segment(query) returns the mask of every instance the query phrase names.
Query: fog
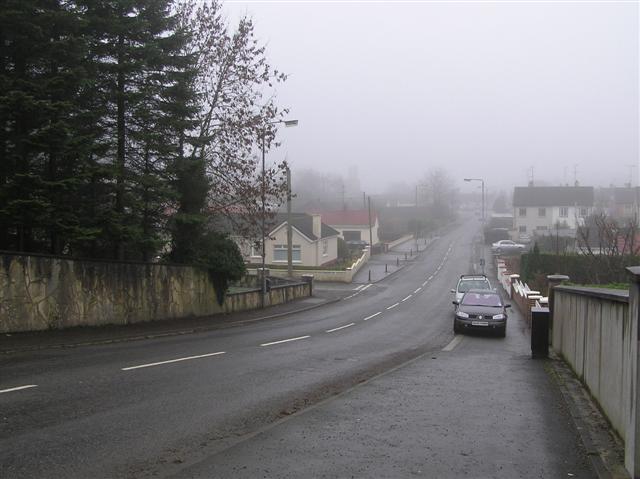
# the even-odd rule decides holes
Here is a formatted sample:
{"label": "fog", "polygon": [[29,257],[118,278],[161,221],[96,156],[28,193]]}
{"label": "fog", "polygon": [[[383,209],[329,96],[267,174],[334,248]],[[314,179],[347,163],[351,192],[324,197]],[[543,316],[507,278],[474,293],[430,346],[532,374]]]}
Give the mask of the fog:
{"label": "fog", "polygon": [[526,184],[532,177],[536,184],[573,184],[576,179],[581,185],[638,184],[638,45],[639,25],[638,5],[634,2],[328,2],[227,2],[224,7],[232,24],[244,12],[254,19],[258,37],[267,44],[267,55],[272,65],[291,76],[277,91],[278,104],[290,108],[289,117],[300,120],[298,128],[281,130],[282,148],[269,154],[271,162],[286,155],[294,170],[308,168],[347,176],[349,168],[356,166],[363,189],[373,192],[384,190],[391,183],[415,184],[428,168],[445,167],[464,191],[462,177],[482,177],[493,190]]}

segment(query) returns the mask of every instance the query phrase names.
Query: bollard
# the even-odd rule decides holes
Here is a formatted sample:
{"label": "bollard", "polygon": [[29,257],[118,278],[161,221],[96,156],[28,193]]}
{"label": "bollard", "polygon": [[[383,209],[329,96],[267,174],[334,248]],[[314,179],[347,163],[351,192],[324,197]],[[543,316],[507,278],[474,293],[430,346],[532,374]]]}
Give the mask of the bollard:
{"label": "bollard", "polygon": [[399,266],[399,257],[397,257],[397,266]]}
{"label": "bollard", "polygon": [[388,266],[385,262],[385,273],[388,273]]}
{"label": "bollard", "polygon": [[547,358],[549,354],[549,309],[541,307],[533,307],[531,310],[531,351],[533,359]]}
{"label": "bollard", "polygon": [[404,256],[405,262],[407,259],[407,254],[405,251]]}
{"label": "bollard", "polygon": [[368,275],[368,282],[371,282],[371,271],[369,268]]}

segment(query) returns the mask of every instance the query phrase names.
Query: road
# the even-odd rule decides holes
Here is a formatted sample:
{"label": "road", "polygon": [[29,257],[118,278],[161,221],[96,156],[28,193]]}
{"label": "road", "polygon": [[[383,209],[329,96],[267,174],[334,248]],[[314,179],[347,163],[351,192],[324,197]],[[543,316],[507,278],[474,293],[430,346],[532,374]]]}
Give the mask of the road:
{"label": "road", "polygon": [[[413,475],[412,470],[392,469],[412,455],[416,470],[429,471],[428,457],[435,458],[432,465],[450,463],[454,469],[438,468],[458,477],[461,470],[473,471],[472,464],[459,458],[448,462],[448,450],[462,440],[477,463],[497,461],[530,445],[545,444],[524,454],[516,469],[505,467],[504,472],[523,471],[577,473],[576,477],[590,477],[565,414],[547,402],[559,399],[550,392],[542,367],[526,361],[526,338],[520,322],[512,320],[506,341],[479,337],[453,338],[450,290],[459,274],[469,271],[477,221],[467,221],[443,235],[415,260],[383,281],[354,290],[340,302],[295,315],[214,331],[142,341],[14,354],[1,358],[0,397],[0,478],[79,477],[343,477],[351,469],[359,477],[400,477]],[[359,438],[339,433],[349,424],[334,421],[337,436],[344,436],[342,453],[326,446],[328,431],[323,429],[323,414],[336,414],[346,403],[377,418],[407,402],[407,414],[377,423],[389,436],[388,443],[371,445],[383,460],[358,462]],[[475,397],[480,404],[495,402],[492,416],[499,424],[506,407],[500,388],[507,387],[511,401],[525,401],[516,408],[525,417],[502,423],[509,433],[501,439],[494,436],[485,408],[471,414]],[[314,449],[331,455],[326,461],[300,462],[313,454],[285,428],[296,424],[307,432],[305,437],[316,436]],[[402,438],[425,434],[417,425],[430,426],[437,432],[430,454],[416,446],[399,448]],[[414,376],[417,363],[444,355],[460,360],[447,369],[432,360],[428,377]],[[546,428],[531,427],[528,433],[542,435],[542,440],[523,436],[515,449],[509,447],[524,425],[544,423]],[[486,367],[475,368],[495,380],[490,383],[474,377],[474,365],[493,364],[497,377]],[[512,369],[514,376],[506,386],[497,379]],[[440,394],[424,402],[419,399],[435,387]],[[263,455],[250,455],[257,440],[264,448]],[[417,361],[384,376],[378,376],[417,357]],[[541,389],[540,393],[523,398],[520,391]],[[393,386],[394,381],[411,383],[399,390]],[[279,443],[295,453],[282,455]],[[546,447],[558,441],[569,444],[565,447]],[[461,424],[452,411],[470,420]],[[522,474],[515,477],[561,477]],[[400,390],[414,395],[411,402]],[[476,458],[477,450],[490,455]]]}

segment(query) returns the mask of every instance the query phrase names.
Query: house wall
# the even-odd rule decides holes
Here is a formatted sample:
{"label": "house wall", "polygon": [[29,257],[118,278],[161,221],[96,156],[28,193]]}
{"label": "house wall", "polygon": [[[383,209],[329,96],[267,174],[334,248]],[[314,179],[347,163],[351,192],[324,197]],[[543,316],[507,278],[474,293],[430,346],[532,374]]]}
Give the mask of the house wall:
{"label": "house wall", "polygon": [[[328,244],[328,254],[323,257],[322,250],[322,240],[315,241],[311,242],[294,228],[292,230],[292,245],[301,245],[301,261],[293,264],[300,264],[308,266],[318,266],[335,261],[337,258],[337,236],[327,238]],[[286,261],[274,261],[274,246],[277,244],[287,245],[287,230],[286,226],[277,230],[266,243],[265,260],[267,264],[286,264]]]}
{"label": "house wall", "polygon": [[[549,207],[545,207],[546,213],[544,217],[539,216],[539,207],[528,206],[526,209],[526,218],[519,215],[520,209],[526,207],[514,207],[514,222],[516,233],[520,233],[520,226],[526,226],[526,233],[531,234],[537,231],[554,230],[556,222],[566,222],[569,229],[575,229],[577,224],[582,225],[585,219],[579,216],[579,211],[580,207],[568,207],[568,217],[560,217],[560,211],[561,207],[557,206]],[[590,214],[592,208],[587,208],[587,213]]]}

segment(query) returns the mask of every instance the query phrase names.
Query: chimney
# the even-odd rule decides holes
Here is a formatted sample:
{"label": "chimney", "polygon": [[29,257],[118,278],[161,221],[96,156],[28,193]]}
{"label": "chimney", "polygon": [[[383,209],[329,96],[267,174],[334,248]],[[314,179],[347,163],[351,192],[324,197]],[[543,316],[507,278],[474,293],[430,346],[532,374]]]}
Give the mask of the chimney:
{"label": "chimney", "polygon": [[313,233],[318,239],[321,238],[321,215],[317,214],[312,214],[312,231]]}

